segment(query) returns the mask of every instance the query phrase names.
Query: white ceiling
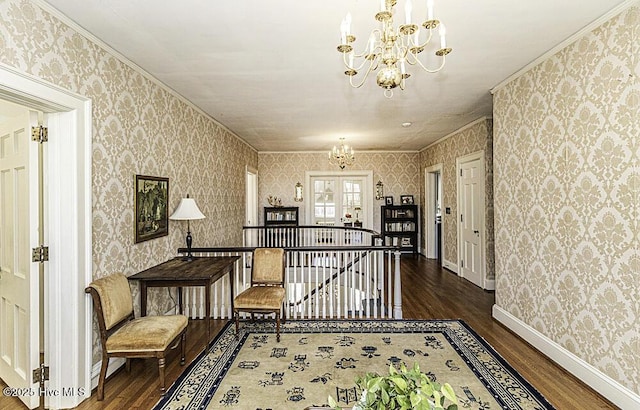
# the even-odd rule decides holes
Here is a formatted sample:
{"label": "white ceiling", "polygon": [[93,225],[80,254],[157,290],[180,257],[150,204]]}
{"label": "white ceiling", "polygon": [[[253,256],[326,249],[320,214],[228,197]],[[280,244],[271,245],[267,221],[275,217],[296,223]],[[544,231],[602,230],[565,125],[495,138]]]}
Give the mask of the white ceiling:
{"label": "white ceiling", "polygon": [[[352,31],[357,37],[356,48],[363,48],[371,30],[379,26],[373,17],[380,5],[378,0],[249,0],[223,1],[191,0],[46,0],[55,8],[199,107],[259,151],[304,151],[327,150],[343,137],[357,150],[418,150],[477,119],[492,114],[492,99],[489,90],[587,25],[628,0],[435,0],[435,16],[447,25],[447,45],[453,48],[444,70],[434,75],[413,68],[405,91],[396,90],[392,99],[386,99],[372,76],[361,89],[352,89],[343,73],[342,56],[336,49],[340,36],[340,23],[348,11],[353,15]],[[426,16],[426,0],[413,0],[413,21],[422,23]],[[405,0],[399,0],[395,20],[403,21]],[[402,128],[404,122],[414,123],[411,127]]]}

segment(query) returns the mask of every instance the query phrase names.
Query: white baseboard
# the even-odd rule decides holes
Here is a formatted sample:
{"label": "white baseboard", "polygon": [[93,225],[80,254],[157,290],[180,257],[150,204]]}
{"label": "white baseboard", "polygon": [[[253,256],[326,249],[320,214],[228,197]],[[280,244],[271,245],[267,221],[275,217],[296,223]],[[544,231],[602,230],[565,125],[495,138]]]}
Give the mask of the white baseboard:
{"label": "white baseboard", "polygon": [[443,261],[442,266],[447,269],[459,275],[458,266],[458,265],[449,261],[445,259],[443,259]]}
{"label": "white baseboard", "polygon": [[495,289],[495,279],[485,279],[484,284],[484,289],[490,291],[494,291]]}
{"label": "white baseboard", "polygon": [[499,306],[494,305],[492,311],[493,317],[555,362],[623,410],[629,410],[640,409],[640,396],[622,385],[593,366],[575,355],[530,326],[520,320]]}

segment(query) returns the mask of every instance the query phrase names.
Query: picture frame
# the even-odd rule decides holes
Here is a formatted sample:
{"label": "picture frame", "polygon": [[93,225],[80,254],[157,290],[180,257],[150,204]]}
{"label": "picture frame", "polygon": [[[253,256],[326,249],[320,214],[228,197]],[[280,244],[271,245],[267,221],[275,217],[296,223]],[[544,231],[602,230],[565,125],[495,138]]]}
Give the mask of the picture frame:
{"label": "picture frame", "polygon": [[402,195],[401,194],[400,199],[401,204],[406,205],[413,205],[414,203],[414,199],[413,195]]}
{"label": "picture frame", "polygon": [[169,189],[169,178],[143,175],[135,175],[134,186],[134,242],[138,243],[168,235],[168,211]]}
{"label": "picture frame", "polygon": [[386,196],[384,197],[385,201],[385,205],[393,205],[393,196]]}

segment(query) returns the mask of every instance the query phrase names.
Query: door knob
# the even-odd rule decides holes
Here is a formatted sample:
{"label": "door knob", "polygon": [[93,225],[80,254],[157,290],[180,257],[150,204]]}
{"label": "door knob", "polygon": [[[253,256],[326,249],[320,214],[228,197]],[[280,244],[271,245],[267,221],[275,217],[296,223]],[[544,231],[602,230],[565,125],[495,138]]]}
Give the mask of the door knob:
{"label": "door knob", "polygon": [[473,231],[475,234],[479,234],[479,230],[475,230]]}

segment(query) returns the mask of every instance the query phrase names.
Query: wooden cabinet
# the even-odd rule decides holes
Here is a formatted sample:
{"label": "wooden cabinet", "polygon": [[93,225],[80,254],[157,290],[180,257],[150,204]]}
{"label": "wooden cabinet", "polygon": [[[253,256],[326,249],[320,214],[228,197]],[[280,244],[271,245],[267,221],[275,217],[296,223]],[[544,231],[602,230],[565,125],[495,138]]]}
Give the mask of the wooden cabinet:
{"label": "wooden cabinet", "polygon": [[299,226],[299,207],[264,207],[264,226]]}
{"label": "wooden cabinet", "polygon": [[399,246],[403,252],[411,252],[417,255],[418,249],[418,209],[417,205],[389,205],[387,206],[382,206],[381,217],[381,221],[382,225],[381,230],[386,245],[391,246]]}

